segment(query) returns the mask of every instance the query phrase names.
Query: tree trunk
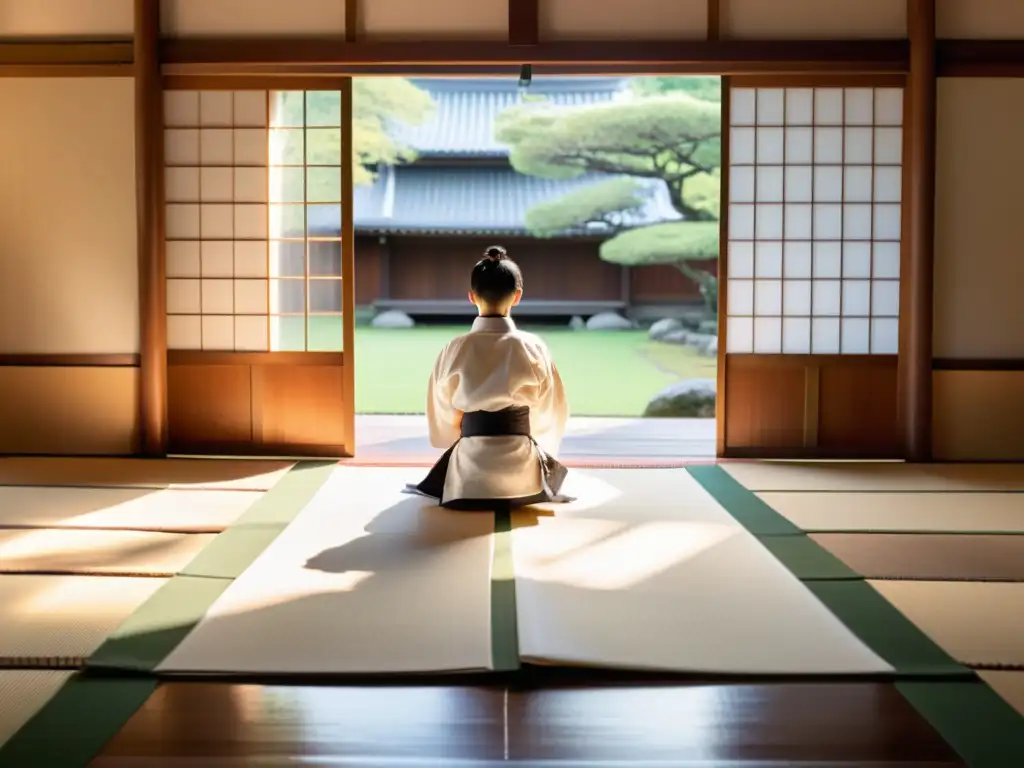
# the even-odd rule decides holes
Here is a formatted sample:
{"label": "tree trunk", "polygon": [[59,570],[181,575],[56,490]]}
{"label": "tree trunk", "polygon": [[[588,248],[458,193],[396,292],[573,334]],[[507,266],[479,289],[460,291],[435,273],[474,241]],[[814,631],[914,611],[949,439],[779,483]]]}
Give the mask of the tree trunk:
{"label": "tree trunk", "polygon": [[670,182],[666,180],[666,184],[670,197],[670,201],[674,209],[678,212],[688,221],[712,221],[716,218],[708,211],[689,206],[685,201],[682,193],[685,180],[680,180],[676,182]]}
{"label": "tree trunk", "polygon": [[716,277],[703,270],[692,267],[685,261],[672,262],[676,268],[697,285],[704,301],[706,310],[713,316],[717,318],[718,306],[718,281]]}

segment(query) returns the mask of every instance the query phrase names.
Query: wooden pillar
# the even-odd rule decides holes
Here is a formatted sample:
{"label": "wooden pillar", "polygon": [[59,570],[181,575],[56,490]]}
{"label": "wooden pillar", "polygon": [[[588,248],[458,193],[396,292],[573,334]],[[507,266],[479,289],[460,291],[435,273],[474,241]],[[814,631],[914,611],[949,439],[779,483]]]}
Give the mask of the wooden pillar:
{"label": "wooden pillar", "polygon": [[707,0],[707,40],[719,40],[721,35],[721,0]]}
{"label": "wooden pillar", "polygon": [[390,244],[387,236],[381,235],[378,240],[379,285],[379,299],[390,299]]}
{"label": "wooden pillar", "polygon": [[928,461],[931,457],[932,423],[932,363],[936,124],[935,0],[908,0],[907,10],[910,45],[910,62],[906,93],[905,158],[907,173],[904,262],[900,367],[900,406],[905,458],[910,461]]}
{"label": "wooden pillar", "polygon": [[539,38],[539,0],[508,0],[508,43],[513,46],[533,46],[538,44]]}
{"label": "wooden pillar", "polygon": [[135,157],[137,224],[137,249],[139,288],[140,364],[139,419],[141,453],[158,458],[167,454],[167,363],[163,190],[163,98],[159,66],[160,0],[134,0],[134,11]]}
{"label": "wooden pillar", "polygon": [[[356,395],[355,378],[355,308],[356,304],[355,281],[354,177],[355,150],[353,125],[354,105],[354,84],[352,76],[341,79],[341,144],[343,153],[341,171],[342,204],[341,209],[342,265],[343,351],[342,400],[345,405],[344,451],[346,456],[354,456],[356,451],[355,402]],[[357,42],[360,20],[358,0],[345,0],[345,43]]]}

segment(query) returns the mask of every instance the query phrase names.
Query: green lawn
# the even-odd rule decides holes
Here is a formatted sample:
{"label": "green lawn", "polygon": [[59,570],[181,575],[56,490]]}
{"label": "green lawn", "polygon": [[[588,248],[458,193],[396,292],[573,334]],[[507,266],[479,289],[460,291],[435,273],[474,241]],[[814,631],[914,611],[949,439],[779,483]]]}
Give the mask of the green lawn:
{"label": "green lawn", "polygon": [[[645,331],[577,332],[562,328],[526,328],[539,334],[549,345],[563,378],[573,414],[594,416],[640,416],[652,395],[680,378],[715,378],[715,359],[702,357],[689,347],[650,342]],[[404,330],[384,330],[362,327],[356,328],[356,405],[358,413],[423,413],[429,373],[439,352],[452,337],[465,331],[466,327],[427,326]],[[311,331],[311,341],[320,334]]]}

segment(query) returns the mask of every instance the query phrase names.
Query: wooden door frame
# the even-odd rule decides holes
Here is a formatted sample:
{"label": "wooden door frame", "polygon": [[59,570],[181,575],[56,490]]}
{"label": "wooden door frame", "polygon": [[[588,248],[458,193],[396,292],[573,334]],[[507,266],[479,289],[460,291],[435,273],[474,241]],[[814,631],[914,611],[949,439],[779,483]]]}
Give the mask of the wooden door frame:
{"label": "wooden door frame", "polygon": [[[178,90],[206,92],[217,91],[300,91],[331,90],[341,92],[341,200],[342,352],[282,351],[248,352],[190,350],[168,350],[163,333],[164,363],[163,395],[166,403],[168,387],[167,366],[319,366],[340,367],[342,371],[341,390],[337,393],[346,407],[344,413],[344,438],[342,443],[307,448],[302,454],[344,457],[355,456],[355,333],[355,299],[354,278],[355,256],[352,188],[353,184],[352,141],[352,120],[353,80],[352,76],[336,76],[230,77],[162,77],[160,93]],[[159,295],[166,295],[165,249],[162,235],[164,210],[162,205],[159,212],[161,239],[155,246],[163,286]],[[286,456],[295,449],[286,444],[264,446],[263,452]],[[164,449],[149,455],[166,455],[169,429],[164,405]],[[241,454],[261,453],[242,443],[228,447]],[[166,312],[163,304],[159,326],[166,329]],[[164,170],[162,164],[158,171],[161,188]],[[149,303],[147,316],[153,315],[153,303]],[[156,323],[157,317],[148,317],[151,323]],[[162,138],[164,128],[161,119],[160,134]],[[190,450],[201,447],[189,445]]]}

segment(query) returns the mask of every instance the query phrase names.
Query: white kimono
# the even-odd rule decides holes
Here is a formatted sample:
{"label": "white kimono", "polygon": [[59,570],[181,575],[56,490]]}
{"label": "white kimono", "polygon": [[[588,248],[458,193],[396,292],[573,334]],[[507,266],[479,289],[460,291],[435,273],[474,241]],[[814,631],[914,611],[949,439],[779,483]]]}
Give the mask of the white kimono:
{"label": "white kimono", "polygon": [[[447,450],[453,445],[444,479],[442,503],[465,499],[482,500],[511,500],[534,496],[546,490],[546,474],[542,472],[542,460],[556,458],[569,413],[562,381],[545,343],[535,335],[518,330],[510,317],[477,317],[469,333],[454,338],[439,355],[430,379],[427,403],[427,416],[431,445]],[[462,414],[477,411],[493,412],[516,406],[529,406],[529,436],[517,435],[461,437]]]}

